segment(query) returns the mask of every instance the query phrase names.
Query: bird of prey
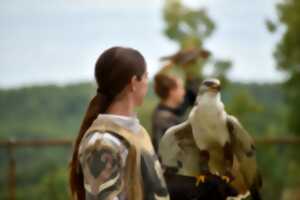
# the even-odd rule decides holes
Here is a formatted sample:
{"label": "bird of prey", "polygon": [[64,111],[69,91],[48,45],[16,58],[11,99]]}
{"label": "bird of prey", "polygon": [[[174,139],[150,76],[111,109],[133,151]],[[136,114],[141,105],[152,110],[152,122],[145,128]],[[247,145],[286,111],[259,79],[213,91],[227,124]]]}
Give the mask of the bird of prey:
{"label": "bird of prey", "polygon": [[188,176],[193,176],[197,177],[198,182],[204,182],[208,174],[216,174],[233,186],[242,196],[249,192],[253,200],[260,200],[261,196],[259,191],[262,184],[261,177],[257,168],[254,141],[235,116],[227,114],[222,103],[220,94],[221,88],[219,79],[205,79],[200,86],[196,102],[189,115],[188,119],[184,122],[168,129],[162,138],[159,147],[159,153],[163,166],[170,168],[175,169],[177,174]]}
{"label": "bird of prey", "polygon": [[181,50],[176,53],[172,55],[166,56],[161,58],[162,61],[169,61],[172,63],[179,65],[184,65],[189,64],[196,61],[197,59],[201,58],[205,59],[209,57],[210,53],[209,51],[203,49],[195,48],[191,48],[187,49]]}

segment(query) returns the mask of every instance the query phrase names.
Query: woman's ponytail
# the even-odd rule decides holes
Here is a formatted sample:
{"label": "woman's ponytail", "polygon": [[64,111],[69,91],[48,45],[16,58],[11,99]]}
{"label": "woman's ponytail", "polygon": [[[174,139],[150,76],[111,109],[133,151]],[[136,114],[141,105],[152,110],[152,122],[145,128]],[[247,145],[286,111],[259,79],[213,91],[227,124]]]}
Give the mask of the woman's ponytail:
{"label": "woman's ponytail", "polygon": [[97,93],[92,99],[89,104],[82,122],[80,128],[80,130],[75,142],[74,147],[72,158],[70,165],[70,181],[69,179],[70,184],[71,192],[74,199],[80,200],[84,200],[85,198],[84,194],[83,181],[83,176],[81,170],[79,170],[79,166],[78,153],[80,143],[85,133],[90,126],[100,113],[104,113],[112,102],[112,99],[109,98],[104,95],[97,92]]}
{"label": "woman's ponytail", "polygon": [[79,133],[75,141],[72,159],[70,163],[70,177],[69,179],[72,199],[77,200],[85,200],[85,193],[84,189],[83,176],[78,157],[79,146],[85,133],[100,113],[105,113],[109,107],[113,102],[115,97],[121,92],[130,81],[133,76],[141,77],[146,72],[146,64],[142,55],[137,51],[130,48],[114,47],[105,51],[99,58],[96,63],[95,70],[95,76],[98,87],[96,96],[93,97],[89,104],[80,127]]}

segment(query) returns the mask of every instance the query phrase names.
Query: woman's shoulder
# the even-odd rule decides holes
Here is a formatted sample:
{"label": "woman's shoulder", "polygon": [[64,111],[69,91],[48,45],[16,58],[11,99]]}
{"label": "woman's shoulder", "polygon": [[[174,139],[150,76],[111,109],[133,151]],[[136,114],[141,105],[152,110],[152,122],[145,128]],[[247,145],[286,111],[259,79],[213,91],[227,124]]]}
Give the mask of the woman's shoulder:
{"label": "woman's shoulder", "polygon": [[94,143],[98,140],[100,140],[105,143],[111,143],[118,146],[123,145],[124,142],[126,142],[117,135],[117,134],[110,132],[105,132],[96,131],[89,133],[89,135],[84,139],[88,140],[89,144]]}
{"label": "woman's shoulder", "polygon": [[104,132],[94,131],[96,132],[91,132],[86,136],[83,138],[80,144],[79,149],[79,157],[81,158],[84,156],[93,152],[102,151],[109,151],[113,153],[119,153],[124,156],[127,156],[128,148],[126,141],[114,134],[109,132]]}
{"label": "woman's shoulder", "polygon": [[121,181],[127,161],[128,154],[128,150],[126,144],[119,138],[113,134],[108,132],[100,133],[102,132],[92,132],[85,137],[84,137],[80,145],[79,152],[79,160],[80,166],[83,172],[84,180],[84,186],[86,193],[86,195],[92,197],[89,199],[95,199],[100,196],[106,191],[108,191],[104,189],[110,186],[118,191],[121,187]]}

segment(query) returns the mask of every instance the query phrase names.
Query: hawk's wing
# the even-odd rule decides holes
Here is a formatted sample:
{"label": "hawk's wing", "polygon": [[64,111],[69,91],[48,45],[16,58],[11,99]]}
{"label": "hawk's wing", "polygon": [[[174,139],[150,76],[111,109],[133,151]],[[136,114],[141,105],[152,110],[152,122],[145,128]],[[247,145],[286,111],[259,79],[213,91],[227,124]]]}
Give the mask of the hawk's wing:
{"label": "hawk's wing", "polygon": [[250,135],[243,127],[239,121],[233,116],[228,116],[227,120],[228,128],[230,133],[233,147],[233,151],[238,161],[240,172],[243,178],[244,183],[250,191],[251,195],[253,199],[261,199],[259,194],[259,190],[262,185],[262,180],[257,168],[256,157],[255,147],[254,140]]}
{"label": "hawk's wing", "polygon": [[186,121],[178,125],[172,127],[168,129],[162,138],[160,142],[159,149],[159,155],[164,166],[172,167],[177,169],[177,173],[182,175],[193,176],[198,175],[199,169],[199,151],[194,141],[191,125],[188,121]]}

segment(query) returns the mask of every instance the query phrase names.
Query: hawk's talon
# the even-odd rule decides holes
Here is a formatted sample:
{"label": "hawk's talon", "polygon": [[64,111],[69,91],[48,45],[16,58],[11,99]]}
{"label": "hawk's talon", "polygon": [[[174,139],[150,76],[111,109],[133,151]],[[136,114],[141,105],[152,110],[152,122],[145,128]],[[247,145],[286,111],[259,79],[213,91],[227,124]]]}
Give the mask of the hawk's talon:
{"label": "hawk's talon", "polygon": [[220,173],[218,172],[214,172],[211,174],[218,176],[220,176]]}
{"label": "hawk's talon", "polygon": [[221,176],[221,179],[225,181],[227,183],[231,182],[230,181],[230,177],[226,176]]}
{"label": "hawk's talon", "polygon": [[196,186],[197,186],[201,183],[199,182],[204,183],[206,178],[205,177],[204,175],[198,175],[200,176],[196,176]]}

